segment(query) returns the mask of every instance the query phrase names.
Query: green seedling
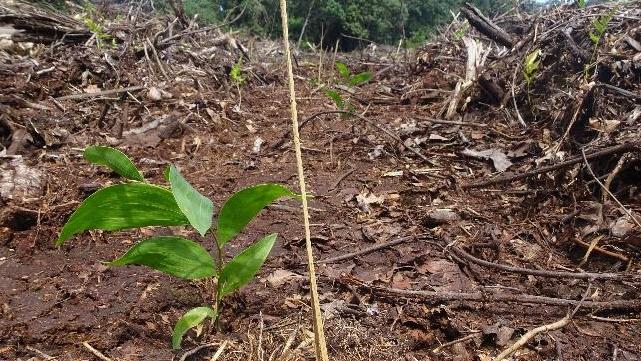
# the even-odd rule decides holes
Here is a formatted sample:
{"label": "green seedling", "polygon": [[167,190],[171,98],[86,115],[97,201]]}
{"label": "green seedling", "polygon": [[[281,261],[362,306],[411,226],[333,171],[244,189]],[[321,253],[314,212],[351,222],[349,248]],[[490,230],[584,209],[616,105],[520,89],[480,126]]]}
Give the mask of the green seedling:
{"label": "green seedling", "polygon": [[523,67],[523,73],[527,88],[528,99],[530,98],[530,94],[531,86],[534,80],[536,73],[538,70],[540,63],[539,57],[541,52],[538,48],[527,55],[524,60]]}
{"label": "green seedling", "polygon": [[586,6],[586,0],[577,0],[577,6],[581,9],[585,8]]}
{"label": "green seedling", "polygon": [[462,24],[453,34],[453,40],[458,41],[462,39],[467,33],[469,29],[469,23],[466,19]]}
{"label": "green seedling", "polygon": [[598,18],[592,21],[592,30],[590,30],[588,34],[590,39],[594,45],[590,64],[586,65],[584,71],[584,75],[587,79],[590,68],[596,67],[597,55],[598,47],[605,33],[612,18],[613,18],[614,10],[602,15]]}
{"label": "green seedling", "polygon": [[242,58],[239,58],[238,60],[232,67],[229,74],[231,82],[236,86],[237,91],[239,99],[238,108],[240,110],[242,102],[242,97],[241,88],[244,84],[246,80],[242,72]]}
{"label": "green seedling", "polygon": [[84,200],[70,217],[62,229],[55,245],[60,246],[73,236],[88,230],[99,230],[112,231],[152,226],[191,226],[200,236],[211,238],[216,246],[216,261],[202,245],[192,240],[177,236],[158,236],[141,240],[120,257],[105,264],[110,266],[143,265],[175,277],[190,280],[217,279],[216,286],[210,290],[212,295],[211,304],[189,310],[176,322],[172,335],[172,348],[179,349],[185,332],[203,323],[208,318],[218,323],[223,298],[250,282],[265,261],[277,238],[277,234],[267,235],[225,263],[224,246],[234,238],[268,205],[282,197],[299,197],[281,184],[260,184],[243,189],[231,196],[224,204],[218,213],[217,224],[213,226],[214,205],[211,200],[201,194],[183,177],[175,166],[170,165],[164,174],[170,186],[157,185],[147,182],[142,174],[125,154],[113,148],[90,145],[84,152],[85,159],[92,163],[105,165],[127,181],[100,189]]}
{"label": "green seedling", "polygon": [[242,58],[239,58],[238,60],[232,67],[229,74],[231,81],[235,84],[239,86],[244,85],[244,84],[246,80],[242,72]]}
{"label": "green seedling", "polygon": [[91,16],[87,15],[84,19],[85,27],[95,35],[97,47],[101,48],[102,44],[109,42],[113,48],[116,46],[116,39],[106,32],[103,27],[102,24],[93,19]]}
{"label": "green seedling", "polygon": [[373,76],[372,76],[371,72],[366,71],[358,74],[352,74],[345,64],[340,62],[336,62],[335,65],[345,84],[351,87],[359,86],[368,82],[372,80]]}
{"label": "green seedling", "polygon": [[[345,64],[340,62],[336,62],[335,66],[341,77],[343,85],[344,85],[351,89],[371,81],[373,77],[371,72],[364,72],[357,74],[352,74]],[[332,100],[339,110],[347,110],[351,112],[353,108],[351,106],[348,102],[346,102],[338,91],[331,88],[329,88],[324,90],[325,95]]]}

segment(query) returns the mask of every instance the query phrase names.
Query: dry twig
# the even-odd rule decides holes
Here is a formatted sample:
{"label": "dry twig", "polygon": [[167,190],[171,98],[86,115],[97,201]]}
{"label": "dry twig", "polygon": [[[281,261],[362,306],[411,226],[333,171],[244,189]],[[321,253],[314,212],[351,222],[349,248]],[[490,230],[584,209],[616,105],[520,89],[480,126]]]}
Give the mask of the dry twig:
{"label": "dry twig", "polygon": [[111,359],[106,356],[99,351],[94,348],[87,342],[83,342],[82,345],[95,356],[99,359],[103,361],[111,361]]}
{"label": "dry twig", "polygon": [[641,230],[641,223],[634,216],[618,199],[598,178],[593,171],[590,165],[589,166],[588,158],[585,153],[585,149],[583,147],[581,150],[584,161],[589,172],[597,183],[601,186],[606,193],[616,202],[621,209]]}
{"label": "dry twig", "polygon": [[[582,157],[578,156],[563,162],[534,169],[526,172],[501,176],[477,182],[467,183],[462,184],[461,188],[465,189],[478,188],[494,184],[507,183],[541,174],[560,169],[565,168],[583,161]],[[598,150],[586,155],[585,158],[590,159],[594,159],[603,156],[636,150],[640,146],[640,142],[629,142],[605,148]]]}

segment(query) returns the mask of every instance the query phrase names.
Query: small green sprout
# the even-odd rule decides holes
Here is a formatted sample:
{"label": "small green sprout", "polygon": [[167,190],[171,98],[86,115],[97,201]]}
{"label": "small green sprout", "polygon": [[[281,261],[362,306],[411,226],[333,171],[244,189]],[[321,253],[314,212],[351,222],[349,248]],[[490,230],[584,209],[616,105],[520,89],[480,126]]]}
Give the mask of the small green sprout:
{"label": "small green sprout", "polygon": [[[337,70],[341,76],[343,85],[344,85],[351,89],[366,83],[372,80],[373,75],[368,71],[357,74],[352,74],[345,64],[337,61],[335,64]],[[352,108],[348,102],[344,100],[338,91],[331,88],[329,88],[324,90],[325,95],[332,100],[339,110],[344,110],[349,109],[350,112]]]}
{"label": "small green sprout", "polygon": [[237,62],[233,65],[230,71],[229,76],[231,81],[236,87],[239,101],[237,107],[239,111],[242,103],[242,95],[241,88],[245,83],[246,79],[243,75],[242,68],[243,63],[242,62],[242,58],[239,58]]}
{"label": "small green sprout", "polygon": [[467,33],[469,29],[469,23],[466,19],[461,25],[453,34],[453,38],[456,42],[457,41],[461,40]]}
{"label": "small green sprout", "polygon": [[242,58],[239,58],[238,60],[232,67],[229,74],[231,81],[238,86],[242,86],[245,82],[246,80],[242,72]]}
{"label": "small green sprout", "polygon": [[125,154],[114,148],[97,146],[92,146],[85,149],[84,156],[89,162],[107,166],[114,172],[125,178],[125,182],[105,187],[97,191],[83,201],[70,217],[62,229],[55,245],[60,246],[73,236],[88,230],[99,230],[112,231],[152,226],[190,226],[202,237],[210,237],[217,249],[217,261],[200,243],[178,236],[156,236],[139,241],[120,257],[106,264],[110,266],[143,265],[172,276],[188,280],[217,279],[217,286],[212,291],[211,305],[193,308],[185,313],[177,322],[172,333],[172,348],[178,349],[186,332],[209,318],[218,323],[223,298],[251,281],[265,261],[277,239],[277,234],[268,235],[242,251],[229,261],[225,262],[224,246],[235,237],[268,205],[280,198],[298,196],[284,186],[277,184],[261,184],[243,189],[232,195],[224,204],[218,213],[217,224],[213,226],[214,205],[209,199],[197,191],[181,174],[175,166],[170,165],[165,173],[169,186],[148,183],[142,174]]}
{"label": "small green sprout", "polygon": [[598,47],[601,41],[607,30],[609,24],[614,14],[614,10],[602,15],[598,18],[592,21],[592,26],[593,30],[590,30],[588,34],[590,39],[594,45],[593,52],[590,64],[587,64],[584,69],[584,77],[587,78],[589,72],[592,67],[596,68],[597,56]]}
{"label": "small green sprout", "polygon": [[586,6],[586,0],[577,0],[577,6],[581,9],[585,8]]}
{"label": "small green sprout", "polygon": [[541,52],[538,48],[527,55],[524,60],[523,67],[523,72],[524,78],[526,82],[527,87],[528,99],[530,98],[530,92],[531,86],[534,80],[535,76],[540,64],[539,55],[540,57]]}
{"label": "small green sprout", "polygon": [[96,39],[97,48],[101,48],[102,44],[108,41],[111,46],[116,47],[115,38],[106,32],[103,27],[102,24],[92,18],[91,16],[87,15],[84,19],[84,23],[88,30],[94,34]]}

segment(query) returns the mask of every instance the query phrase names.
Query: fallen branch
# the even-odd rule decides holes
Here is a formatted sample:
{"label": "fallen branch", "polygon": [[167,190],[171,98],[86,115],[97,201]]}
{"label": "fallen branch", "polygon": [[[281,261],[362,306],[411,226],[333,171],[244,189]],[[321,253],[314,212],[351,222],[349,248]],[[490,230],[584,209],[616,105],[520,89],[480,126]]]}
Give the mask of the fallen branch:
{"label": "fallen branch", "polygon": [[413,236],[408,236],[395,239],[387,242],[383,242],[361,250],[349,253],[339,256],[321,260],[320,260],[315,263],[320,264],[335,263],[361,255],[369,253],[396,245],[411,240],[416,240],[429,235],[426,233]]}
{"label": "fallen branch", "polygon": [[638,94],[625,89],[620,88],[610,84],[604,83],[597,83],[598,88],[599,87],[604,88],[617,93],[621,95],[632,99],[637,103],[641,103],[641,94]]}
{"label": "fallen branch", "polygon": [[517,341],[513,345],[506,349],[497,356],[493,361],[501,361],[508,357],[526,344],[533,338],[540,333],[545,332],[556,330],[562,328],[568,324],[572,318],[568,315],[563,318],[553,323],[540,326],[533,329],[529,331],[525,334]]}
{"label": "fallen branch", "polygon": [[96,349],[91,346],[88,342],[83,342],[82,345],[90,352],[99,359],[103,361],[111,361],[111,359],[106,356]]}
{"label": "fallen branch", "polygon": [[89,98],[116,94],[125,92],[129,92],[141,90],[147,88],[144,86],[131,86],[131,87],[112,89],[95,92],[87,93],[80,93],[54,98],[56,100],[66,100],[73,99],[75,100]]}
{"label": "fallen branch", "polygon": [[586,156],[584,148],[581,149],[581,150],[584,161],[589,172],[595,180],[601,187],[617,204],[626,215],[641,229],[641,223],[634,216],[618,199],[598,178],[593,171],[590,165]]}
{"label": "fallen branch", "polygon": [[[492,178],[482,181],[470,183],[465,183],[461,185],[462,189],[480,188],[489,185],[507,183],[556,170],[571,166],[583,162],[581,155],[568,160],[557,164],[541,167],[524,173],[514,174]],[[586,155],[586,159],[593,159],[608,155],[637,150],[641,144],[638,142],[629,142],[598,150]]]}
{"label": "fallen branch", "polygon": [[568,313],[565,317],[558,321],[553,323],[540,326],[529,331],[513,344],[498,355],[493,361],[501,361],[510,356],[519,349],[525,345],[533,338],[540,333],[556,330],[566,326],[582,306],[589,294],[592,286],[589,284],[585,291],[582,298],[575,307],[572,312]]}
{"label": "fallen branch", "polygon": [[583,308],[607,310],[637,310],[641,309],[641,300],[634,299],[628,300],[592,301],[586,301],[558,298],[544,296],[525,294],[506,294],[491,292],[472,292],[468,293],[462,292],[434,291],[412,290],[382,287],[369,285],[359,280],[352,278],[342,278],[343,282],[365,288],[370,291],[381,296],[387,296],[411,298],[434,303],[452,301],[465,301],[487,303],[504,303],[537,304],[564,307],[581,305]]}
{"label": "fallen branch", "polygon": [[480,32],[496,42],[509,48],[512,48],[515,42],[511,35],[495,24],[489,19],[483,15],[481,11],[467,2],[460,10],[467,19],[470,24]]}
{"label": "fallen branch", "polygon": [[463,337],[443,344],[437,347],[432,350],[433,353],[437,353],[441,351],[444,348],[473,339],[477,337],[478,337],[481,332],[479,330],[468,335]]}
{"label": "fallen branch", "polygon": [[507,272],[528,275],[556,278],[569,278],[576,279],[599,280],[629,280],[636,277],[641,277],[641,276],[633,274],[629,275],[617,273],[602,273],[580,272],[573,272],[548,270],[530,269],[517,267],[491,262],[477,258],[461,249],[456,247],[450,247],[449,250],[453,253],[460,257],[478,265],[490,268],[498,269]]}
{"label": "fallen branch", "polygon": [[472,122],[455,121],[449,120],[445,120],[428,117],[417,117],[415,118],[423,122],[426,122],[435,124],[452,125],[467,126],[484,128],[489,126],[487,124]]}

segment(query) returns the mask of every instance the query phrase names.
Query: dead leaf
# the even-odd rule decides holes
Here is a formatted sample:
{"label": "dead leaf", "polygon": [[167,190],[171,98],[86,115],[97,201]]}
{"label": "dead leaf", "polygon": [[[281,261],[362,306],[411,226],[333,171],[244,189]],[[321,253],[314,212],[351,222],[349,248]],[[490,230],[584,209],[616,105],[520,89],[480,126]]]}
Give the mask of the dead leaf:
{"label": "dead leaf", "polygon": [[367,213],[371,212],[371,205],[376,204],[381,204],[385,201],[383,196],[377,196],[372,193],[368,191],[364,191],[357,195],[356,198],[357,203],[360,210]]}
{"label": "dead leaf", "polygon": [[462,155],[477,159],[484,160],[492,160],[493,165],[497,172],[503,172],[509,168],[513,164],[501,150],[494,148],[489,149],[481,151],[477,151],[472,149],[466,148],[462,153]]}
{"label": "dead leaf", "polygon": [[304,279],[304,276],[295,273],[284,269],[280,269],[275,271],[268,276],[266,280],[271,286],[276,288],[284,285],[285,284],[295,282]]}

